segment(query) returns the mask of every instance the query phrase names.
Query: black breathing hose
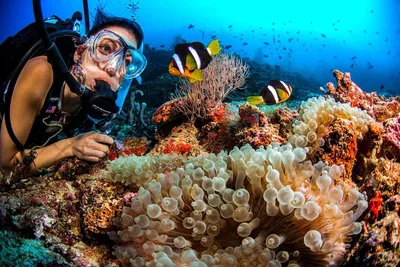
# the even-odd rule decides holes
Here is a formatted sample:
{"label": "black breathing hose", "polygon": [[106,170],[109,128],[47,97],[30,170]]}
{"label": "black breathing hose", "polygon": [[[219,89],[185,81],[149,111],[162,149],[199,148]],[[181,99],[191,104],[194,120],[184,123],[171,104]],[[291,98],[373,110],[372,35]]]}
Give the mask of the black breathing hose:
{"label": "black breathing hose", "polygon": [[62,77],[68,85],[72,92],[81,96],[85,92],[85,88],[73,77],[66,65],[56,45],[51,41],[47,32],[44,24],[40,0],[33,0],[33,6],[35,19],[37,27],[38,33],[43,42],[44,50],[52,63],[57,69],[61,74]]}
{"label": "black breathing hose", "polygon": [[86,36],[89,32],[90,25],[89,20],[88,2],[87,0],[83,0],[84,13],[85,23],[85,32]]}
{"label": "black breathing hose", "polygon": [[[42,41],[45,52],[52,63],[60,73],[63,79],[68,85],[71,91],[80,96],[86,92],[86,88],[79,83],[71,74],[56,45],[51,40],[47,32],[43,18],[40,0],[33,0],[33,5],[34,15],[38,33]],[[13,88],[8,88],[9,92],[6,93],[6,97],[5,112],[4,117],[7,130],[10,137],[15,144],[17,148],[22,154],[24,157],[24,147],[23,145],[16,136],[12,128],[10,115],[12,94],[15,85],[15,81],[16,77],[13,78],[9,82],[8,86]],[[85,22],[87,19],[86,27],[89,28],[88,19],[88,9],[87,1],[84,0],[85,12]],[[18,71],[22,70],[21,61],[20,63],[15,71]],[[16,72],[12,75],[12,76],[16,76]]]}
{"label": "black breathing hose", "polygon": [[[43,18],[40,0],[33,0],[33,5],[34,15],[37,27],[38,34],[42,41],[45,53],[46,53],[52,63],[61,74],[62,77],[72,91],[73,92],[80,96],[86,92],[86,88],[79,83],[71,74],[56,45],[51,40],[47,32]],[[17,77],[13,77],[22,69],[22,59],[14,71],[14,73],[8,85],[8,91],[5,96],[6,100],[4,116],[6,127],[10,137],[15,144],[17,148],[22,154],[24,157],[24,147],[23,145],[16,136],[12,128],[10,115],[12,94]],[[89,30],[89,17],[87,0],[83,0],[85,17],[86,35]],[[23,59],[26,59],[32,50],[37,48],[40,43],[38,41],[25,55]]]}

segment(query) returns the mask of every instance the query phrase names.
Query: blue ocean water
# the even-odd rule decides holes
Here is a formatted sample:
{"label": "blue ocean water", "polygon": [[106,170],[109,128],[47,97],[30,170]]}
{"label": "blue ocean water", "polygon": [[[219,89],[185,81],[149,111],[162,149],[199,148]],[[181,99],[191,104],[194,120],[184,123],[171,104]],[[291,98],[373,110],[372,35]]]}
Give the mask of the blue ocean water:
{"label": "blue ocean water", "polygon": [[[105,1],[88,0],[92,20],[98,5],[105,7],[105,12],[130,18],[133,14],[129,5],[139,7],[135,14],[138,22],[142,25],[145,35],[145,43],[157,49],[161,46],[170,47],[175,37],[179,36],[189,42],[200,41],[206,44],[214,38],[218,38],[223,46],[232,46],[227,52],[233,52],[257,61],[279,66],[286,71],[299,72],[306,77],[312,77],[320,81],[322,86],[329,81],[334,81],[331,70],[335,69],[351,72],[353,80],[365,91],[389,92],[400,96],[400,0],[359,0],[347,1],[343,0],[329,1],[308,0],[304,1],[271,1],[267,0],[251,1],[209,1],[159,0],[131,1],[127,0]],[[8,36],[13,35],[25,26],[33,21],[32,1],[22,0],[10,2],[2,0],[0,9],[2,30],[0,32],[0,42],[4,41]],[[55,14],[64,19],[70,17],[75,10],[83,11],[83,5],[81,0],[42,0],[43,13],[45,17]]]}

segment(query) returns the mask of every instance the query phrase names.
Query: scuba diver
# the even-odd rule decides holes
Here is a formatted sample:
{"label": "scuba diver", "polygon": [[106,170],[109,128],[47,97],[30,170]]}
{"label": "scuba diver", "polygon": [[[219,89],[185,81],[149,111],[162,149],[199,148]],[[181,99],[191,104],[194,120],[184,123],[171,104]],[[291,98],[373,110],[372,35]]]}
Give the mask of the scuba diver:
{"label": "scuba diver", "polygon": [[[4,97],[7,108],[3,109],[0,133],[0,167],[6,174],[10,174],[16,165],[23,162],[27,154],[34,155],[33,161],[29,164],[26,174],[31,175],[35,174],[41,169],[49,167],[62,160],[74,156],[80,159],[92,162],[98,162],[108,154],[109,146],[113,144],[113,139],[105,134],[105,129],[110,125],[112,120],[120,110],[133,79],[139,79],[148,62],[142,53],[143,41],[143,33],[141,27],[134,21],[125,18],[108,16],[99,9],[96,15],[94,25],[88,33],[85,41],[75,45],[73,51],[67,56],[63,55],[64,60],[69,61],[67,70],[85,91],[78,92],[70,87],[48,55],[34,56],[23,65],[13,81],[8,82],[4,95],[9,97]],[[101,131],[90,131],[94,126]]]}

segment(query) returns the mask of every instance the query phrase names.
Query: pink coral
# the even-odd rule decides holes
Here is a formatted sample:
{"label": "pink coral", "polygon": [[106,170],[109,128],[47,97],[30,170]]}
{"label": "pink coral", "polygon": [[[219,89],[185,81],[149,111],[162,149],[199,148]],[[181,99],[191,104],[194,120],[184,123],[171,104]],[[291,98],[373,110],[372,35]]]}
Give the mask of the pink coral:
{"label": "pink coral", "polygon": [[250,144],[252,147],[257,148],[262,146],[266,146],[274,142],[282,143],[284,142],[283,138],[279,135],[279,131],[280,127],[279,124],[270,123],[268,117],[263,113],[258,110],[255,106],[249,105],[241,105],[239,108],[239,115],[241,119],[237,125],[232,127],[233,137],[232,143],[236,145],[241,145]]}
{"label": "pink coral", "polygon": [[343,73],[337,70],[333,71],[333,75],[336,79],[337,83],[337,87],[336,88],[332,82],[327,83],[328,93],[334,97],[338,101],[345,103],[349,103],[353,107],[357,107],[363,110],[367,111],[368,114],[373,117],[378,121],[381,122],[389,118],[392,118],[397,115],[400,111],[400,98],[398,97],[389,99],[379,96],[375,92],[370,93],[366,93],[351,80],[350,73],[347,72]]}
{"label": "pink coral", "polygon": [[394,158],[398,161],[400,161],[400,115],[396,118],[390,119],[384,122],[384,128],[383,141],[381,149],[381,154],[383,154],[387,157],[390,158]]}

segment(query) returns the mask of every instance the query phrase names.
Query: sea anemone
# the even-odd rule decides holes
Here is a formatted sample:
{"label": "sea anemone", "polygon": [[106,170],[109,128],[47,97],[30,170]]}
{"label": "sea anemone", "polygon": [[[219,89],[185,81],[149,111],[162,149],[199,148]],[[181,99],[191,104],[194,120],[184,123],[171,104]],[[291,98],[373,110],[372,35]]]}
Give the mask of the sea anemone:
{"label": "sea anemone", "polygon": [[118,180],[127,184],[135,184],[140,187],[137,198],[132,200],[131,205],[123,207],[122,216],[113,220],[119,229],[115,232],[109,232],[109,237],[116,242],[114,253],[124,266],[291,266],[317,266],[338,265],[346,252],[351,235],[361,233],[362,223],[356,221],[369,205],[363,195],[352,185],[340,180],[343,170],[338,166],[328,166],[321,162],[314,164],[307,159],[307,148],[293,148],[291,144],[281,145],[274,143],[265,148],[254,149],[248,145],[225,152],[186,158],[174,156],[130,156],[114,160],[109,167],[108,179]]}
{"label": "sea anemone", "polygon": [[293,135],[289,138],[289,142],[296,147],[304,147],[315,148],[323,146],[325,141],[323,138],[329,131],[328,126],[335,120],[339,118],[348,120],[353,122],[354,129],[363,134],[368,131],[368,125],[372,123],[373,119],[364,111],[358,108],[351,107],[348,103],[343,103],[337,102],[332,98],[325,99],[324,97],[313,97],[304,102],[302,102],[298,117],[293,123]]}

